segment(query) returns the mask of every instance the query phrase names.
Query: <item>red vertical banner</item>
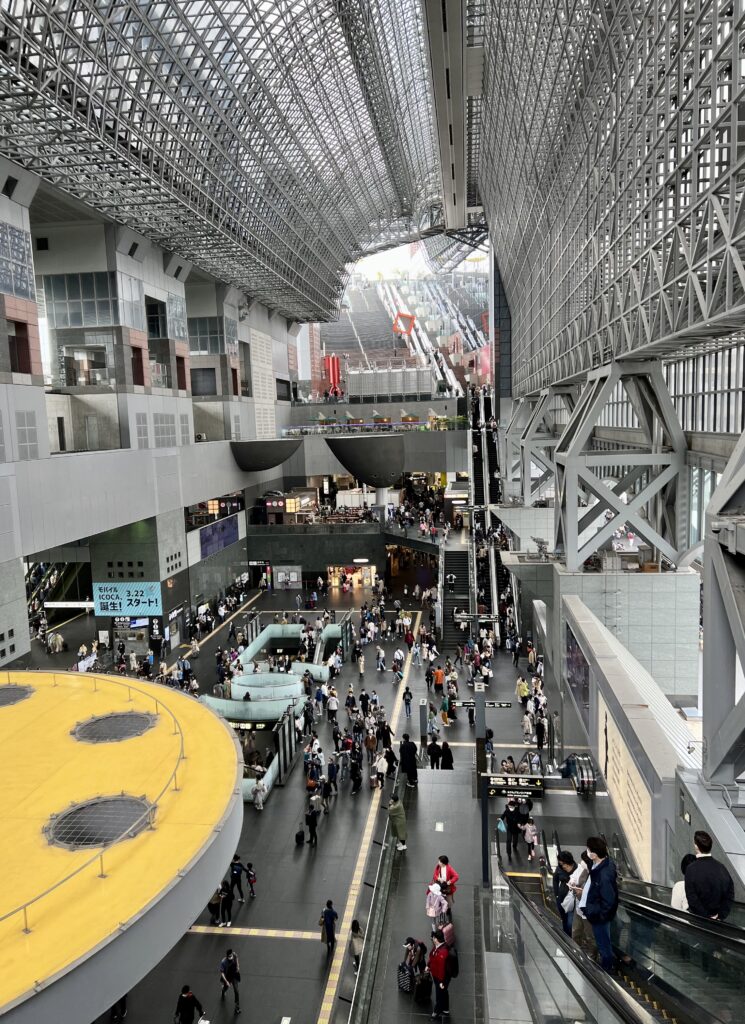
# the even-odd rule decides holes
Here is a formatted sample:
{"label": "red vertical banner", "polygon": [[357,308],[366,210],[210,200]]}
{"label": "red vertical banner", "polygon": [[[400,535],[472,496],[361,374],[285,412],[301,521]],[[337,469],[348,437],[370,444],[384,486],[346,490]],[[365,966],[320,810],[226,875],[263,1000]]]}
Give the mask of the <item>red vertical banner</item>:
{"label": "red vertical banner", "polygon": [[340,383],[340,360],[338,355],[324,356],[324,366],[327,378],[329,382],[330,386],[338,388]]}

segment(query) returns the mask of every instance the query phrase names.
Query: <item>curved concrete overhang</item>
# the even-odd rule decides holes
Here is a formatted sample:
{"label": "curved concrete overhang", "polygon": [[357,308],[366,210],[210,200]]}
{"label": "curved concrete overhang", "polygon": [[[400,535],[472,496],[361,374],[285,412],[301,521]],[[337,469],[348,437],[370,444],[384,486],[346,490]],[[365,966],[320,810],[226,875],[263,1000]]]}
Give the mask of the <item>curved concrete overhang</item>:
{"label": "curved concrete overhang", "polygon": [[296,452],[302,442],[302,438],[288,438],[286,439],[275,439],[231,442],[231,450],[235,460],[240,469],[247,472],[257,472],[274,468],[282,464]]}
{"label": "curved concrete overhang", "polygon": [[[133,680],[117,680],[123,695],[118,702],[111,696],[111,677],[97,677],[98,689],[86,695],[104,713],[119,709],[129,710],[148,693],[157,698],[163,736],[171,734],[170,714],[175,713],[183,733],[186,758],[181,765],[178,790],[173,790],[156,815],[154,830],[106,849],[104,878],[95,866],[77,877],[85,883],[82,893],[75,879],[60,888],[58,900],[32,907],[27,935],[13,919],[3,924],[13,930],[4,939],[26,953],[38,980],[25,991],[16,993],[0,1010],[6,1024],[74,1024],[97,1019],[144,977],[191,927],[225,870],[239,842],[243,820],[242,753],[233,732],[220,717],[194,699],[170,689]],[[106,926],[91,946],[48,974],[43,969],[56,930],[69,933],[68,949],[84,934],[106,922]],[[76,703],[67,717],[89,713],[90,707],[78,708],[81,686],[90,691],[95,678],[55,672],[52,693],[56,699],[71,684],[77,688]],[[31,681],[38,694],[46,673],[13,673],[13,682]],[[201,776],[212,785],[213,806],[200,814],[199,807],[209,802],[199,790]],[[152,886],[153,862],[170,861],[162,883]],[[49,720],[39,714],[37,737],[43,749],[49,739]],[[53,709],[55,721],[62,716],[61,738],[69,727],[58,699]],[[56,774],[49,769],[48,789],[59,787],[59,760]],[[172,858],[164,858],[161,847],[170,832],[169,844],[175,848]],[[136,757],[146,771],[152,751],[145,746],[145,754]],[[6,987],[18,984],[15,978],[0,980],[0,1000]],[[157,738],[157,727],[139,739],[144,745]],[[75,769],[69,777],[85,781],[84,772]],[[33,762],[39,760],[33,743],[27,743]],[[141,883],[133,882],[131,871],[140,871]],[[34,696],[26,702],[35,719]],[[96,744],[97,752],[104,747],[119,748],[119,744]],[[220,787],[215,786],[213,771],[222,777]],[[143,901],[135,907],[138,898],[137,888],[141,888]],[[127,699],[127,683],[132,685],[132,699]],[[187,829],[196,834],[187,842]],[[120,788],[128,785],[122,776]]]}
{"label": "curved concrete overhang", "polygon": [[404,449],[403,434],[382,434],[342,437],[331,436],[325,438],[327,444],[338,460],[357,480],[370,486],[379,487],[391,486],[400,479],[404,471]]}

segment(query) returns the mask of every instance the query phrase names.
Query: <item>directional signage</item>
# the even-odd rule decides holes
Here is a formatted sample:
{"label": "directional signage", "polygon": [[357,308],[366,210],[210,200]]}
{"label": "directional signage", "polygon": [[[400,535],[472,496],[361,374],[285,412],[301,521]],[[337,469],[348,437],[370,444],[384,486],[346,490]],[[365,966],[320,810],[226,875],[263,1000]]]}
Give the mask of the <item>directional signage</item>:
{"label": "directional signage", "polygon": [[487,793],[489,798],[505,797],[526,798],[524,797],[538,798],[542,797],[544,792],[544,778],[539,775],[483,775],[487,782]]}
{"label": "directional signage", "polygon": [[[512,708],[512,703],[504,701],[493,701],[487,700],[484,702],[486,708],[497,709],[508,709]],[[475,700],[470,700],[460,701],[456,700],[451,702],[451,705],[456,708],[464,707],[463,708],[475,707]]]}

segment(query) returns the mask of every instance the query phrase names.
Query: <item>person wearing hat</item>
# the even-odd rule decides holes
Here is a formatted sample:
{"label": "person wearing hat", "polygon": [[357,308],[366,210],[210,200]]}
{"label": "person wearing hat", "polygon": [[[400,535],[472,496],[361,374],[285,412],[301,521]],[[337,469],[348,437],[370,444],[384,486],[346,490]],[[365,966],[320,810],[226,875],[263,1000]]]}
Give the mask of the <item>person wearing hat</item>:
{"label": "person wearing hat", "polygon": [[426,967],[427,947],[425,943],[410,936],[406,938],[404,945],[405,953],[403,964],[412,974],[419,973],[424,973]]}
{"label": "person wearing hat", "polygon": [[396,849],[404,852],[407,848],[407,826],[405,810],[398,794],[394,792],[391,797],[388,808],[388,815],[391,826],[392,835],[397,839],[397,844]]}
{"label": "person wearing hat", "polygon": [[438,918],[442,919],[448,913],[448,903],[442,893],[440,884],[436,882],[432,882],[428,887],[425,908],[426,915],[432,920],[433,929]]}

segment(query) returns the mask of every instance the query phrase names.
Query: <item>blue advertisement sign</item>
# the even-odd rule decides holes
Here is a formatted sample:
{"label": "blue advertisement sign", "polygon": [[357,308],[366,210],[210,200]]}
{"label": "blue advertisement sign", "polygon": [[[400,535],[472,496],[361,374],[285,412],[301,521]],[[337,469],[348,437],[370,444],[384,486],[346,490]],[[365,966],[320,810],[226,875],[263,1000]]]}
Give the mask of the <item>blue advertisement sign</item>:
{"label": "blue advertisement sign", "polygon": [[157,616],[162,615],[161,582],[93,582],[94,615],[98,616]]}

